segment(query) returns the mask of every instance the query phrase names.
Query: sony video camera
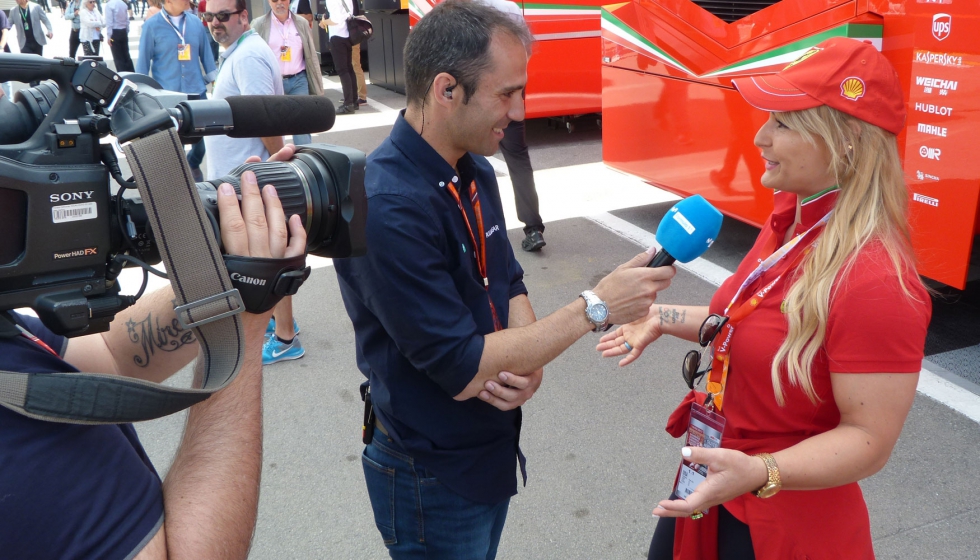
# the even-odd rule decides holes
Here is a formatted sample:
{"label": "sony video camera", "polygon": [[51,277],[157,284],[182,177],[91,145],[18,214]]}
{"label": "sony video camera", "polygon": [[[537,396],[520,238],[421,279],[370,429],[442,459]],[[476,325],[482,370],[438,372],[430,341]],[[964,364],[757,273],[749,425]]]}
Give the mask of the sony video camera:
{"label": "sony video camera", "polygon": [[[236,136],[235,107],[224,100],[180,101],[179,93],[176,106],[169,105],[157,128],[148,132],[115,126],[114,112],[140,113],[132,105],[119,109],[122,98],[132,102],[134,94],[145,89],[132,81],[152,83],[148,78],[134,74],[125,79],[98,61],[66,59],[47,59],[33,55],[0,54],[0,82],[14,80],[27,83],[52,80],[17,93],[14,101],[0,98],[0,311],[31,306],[50,330],[69,337],[107,330],[114,315],[134,302],[134,296],[121,296],[116,278],[125,265],[161,262],[146,213],[132,180],[123,178],[118,161],[118,147],[109,136],[122,143],[165,127],[176,126],[183,143],[209,133]],[[222,179],[197,183],[198,192],[216,229],[217,225],[216,186],[226,181],[238,188],[238,177],[246,168],[254,171],[260,184],[273,183],[288,217],[299,213],[308,236],[308,253],[325,257],[348,257],[365,254],[364,228],[367,204],[363,185],[364,153],[349,148],[315,144],[298,148],[294,159],[288,162],[256,163],[241,166]],[[242,96],[238,115],[251,122],[257,100]],[[312,132],[307,130],[260,131],[245,135],[244,126],[237,136],[266,136]],[[87,300],[87,318],[74,306],[63,306],[59,302]],[[329,123],[315,132],[326,130],[333,121],[333,107],[328,101]],[[266,107],[267,120],[275,122],[276,107]],[[109,180],[110,174],[121,187],[114,195]]]}

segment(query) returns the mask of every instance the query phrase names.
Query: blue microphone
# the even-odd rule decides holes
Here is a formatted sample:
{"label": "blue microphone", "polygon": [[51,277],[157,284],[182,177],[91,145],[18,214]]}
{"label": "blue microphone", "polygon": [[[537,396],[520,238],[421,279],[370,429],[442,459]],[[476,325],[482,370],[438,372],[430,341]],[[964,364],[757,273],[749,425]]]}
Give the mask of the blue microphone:
{"label": "blue microphone", "polygon": [[671,208],[661,221],[655,235],[662,248],[648,266],[653,267],[667,266],[673,264],[675,260],[685,263],[692,261],[707,251],[719,234],[724,216],[700,195],[695,195],[680,201]]}

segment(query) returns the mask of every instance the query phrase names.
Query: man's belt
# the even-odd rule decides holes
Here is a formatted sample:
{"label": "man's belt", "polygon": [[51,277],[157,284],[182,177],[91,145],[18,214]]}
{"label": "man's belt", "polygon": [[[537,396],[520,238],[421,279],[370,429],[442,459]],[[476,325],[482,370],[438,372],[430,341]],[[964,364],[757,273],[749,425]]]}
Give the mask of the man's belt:
{"label": "man's belt", "polygon": [[282,78],[283,80],[290,79],[299,75],[304,74],[305,74],[305,68],[303,71],[289,75],[283,75]]}

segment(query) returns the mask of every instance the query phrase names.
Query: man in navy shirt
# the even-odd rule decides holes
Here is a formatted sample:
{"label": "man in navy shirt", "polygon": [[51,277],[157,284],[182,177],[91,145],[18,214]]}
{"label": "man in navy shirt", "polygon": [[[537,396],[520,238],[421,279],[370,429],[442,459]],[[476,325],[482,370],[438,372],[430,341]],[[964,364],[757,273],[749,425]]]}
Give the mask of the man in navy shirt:
{"label": "man in navy shirt", "polygon": [[522,405],[540,385],[543,367],[590,330],[600,330],[609,322],[624,324],[646,315],[658,291],[668,285],[674,269],[646,269],[651,253],[641,253],[567,306],[537,322],[528,299],[521,268],[508,241],[494,171],[483,156],[494,154],[509,122],[524,119],[523,92],[531,37],[526,28],[493,8],[467,1],[449,0],[436,6],[410,33],[405,49],[407,108],[388,137],[368,159],[365,182],[370,208],[367,218],[368,255],[334,261],[341,292],[355,330],[358,366],[368,379],[377,420],[373,440],[364,450],[362,463],[378,530],[393,558],[494,558],[510,500],[517,490],[516,467],[524,462],[518,446]]}
{"label": "man in navy shirt", "polygon": [[[49,558],[162,560],[168,558],[246,558],[257,514],[262,438],[261,393],[261,347],[270,314],[242,314],[246,344],[245,360],[237,378],[226,388],[190,409],[182,443],[165,480],[161,481],[140,444],[132,425],[79,425],[40,421],[0,408],[0,558]],[[0,370],[42,373],[79,371],[104,372],[160,382],[197,357],[200,350],[192,332],[181,330],[173,311],[173,292],[169,288],[144,296],[136,305],[119,314],[107,333],[67,339],[53,334],[34,318],[0,310]],[[288,223],[292,236],[287,248],[284,214],[274,191],[267,188],[261,193],[251,172],[243,175],[241,211],[234,189],[219,189],[220,226],[225,249],[231,254],[261,257],[279,257],[303,254],[306,237],[298,217]],[[277,154],[277,160],[292,157],[292,147]]]}

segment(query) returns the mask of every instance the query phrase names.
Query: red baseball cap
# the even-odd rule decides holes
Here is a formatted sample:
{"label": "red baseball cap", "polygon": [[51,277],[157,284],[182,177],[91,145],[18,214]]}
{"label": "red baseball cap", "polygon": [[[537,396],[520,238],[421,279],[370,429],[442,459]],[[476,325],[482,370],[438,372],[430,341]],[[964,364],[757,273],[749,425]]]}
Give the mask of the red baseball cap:
{"label": "red baseball cap", "polygon": [[811,48],[776,74],[733,79],[733,84],[748,103],[759,109],[770,112],[796,111],[826,105],[857,118],[896,134],[900,133],[905,126],[906,110],[897,72],[887,59],[869,42],[843,37],[835,37],[826,40]]}

